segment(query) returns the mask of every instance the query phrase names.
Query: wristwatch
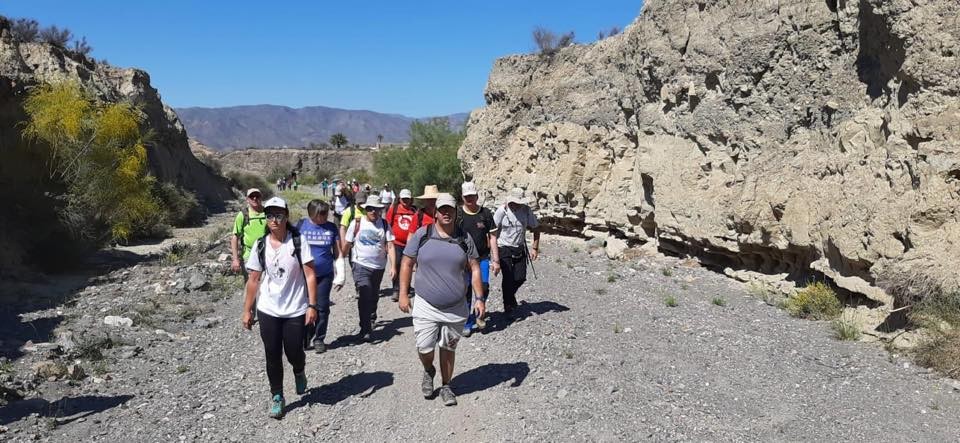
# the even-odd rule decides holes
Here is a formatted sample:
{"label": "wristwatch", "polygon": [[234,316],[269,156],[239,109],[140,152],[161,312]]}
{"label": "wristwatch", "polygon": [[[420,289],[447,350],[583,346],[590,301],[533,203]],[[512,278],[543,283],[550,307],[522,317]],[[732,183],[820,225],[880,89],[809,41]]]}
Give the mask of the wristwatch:
{"label": "wristwatch", "polygon": [[319,312],[319,305],[317,304],[308,304],[308,308],[312,308],[316,311]]}

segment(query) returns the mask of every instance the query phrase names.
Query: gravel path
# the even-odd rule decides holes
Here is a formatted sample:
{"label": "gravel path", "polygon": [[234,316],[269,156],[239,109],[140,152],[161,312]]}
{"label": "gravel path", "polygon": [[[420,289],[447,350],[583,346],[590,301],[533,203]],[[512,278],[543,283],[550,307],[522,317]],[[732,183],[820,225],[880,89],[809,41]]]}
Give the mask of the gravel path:
{"label": "gravel path", "polygon": [[[280,422],[266,417],[268,395],[260,337],[239,327],[240,295],[236,280],[219,280],[209,289],[164,292],[200,268],[217,272],[228,265],[210,258],[223,251],[222,245],[192,267],[151,262],[104,276],[66,305],[51,309],[66,318],[57,331],[105,329],[122,344],[107,351],[109,366],[94,374],[95,363],[79,359],[89,375],[79,381],[39,381],[34,395],[1,408],[0,425],[7,427],[0,439],[68,441],[290,441],[308,440],[383,441],[400,439],[473,441],[714,440],[830,440],[955,441],[960,439],[960,392],[957,383],[930,373],[884,351],[879,345],[834,340],[827,323],[799,320],[746,294],[742,284],[672,258],[650,257],[615,263],[588,253],[580,240],[546,237],[536,277],[521,290],[523,319],[509,324],[500,314],[499,282],[495,282],[488,332],[462,341],[453,386],[460,404],[445,408],[438,399],[424,400],[419,393],[420,368],[416,360],[411,322],[388,298],[381,298],[375,343],[355,345],[344,337],[354,332],[355,306],[350,285],[334,295],[329,338],[333,348],[321,355],[308,353],[307,373],[312,388],[303,398],[295,394],[287,365],[287,416]],[[124,328],[103,326],[104,315],[128,315],[151,297],[183,310],[196,305],[198,314]],[[37,359],[30,353],[14,365],[21,372]],[[678,306],[667,307],[666,297],[675,297]],[[711,303],[719,296],[726,306]]]}

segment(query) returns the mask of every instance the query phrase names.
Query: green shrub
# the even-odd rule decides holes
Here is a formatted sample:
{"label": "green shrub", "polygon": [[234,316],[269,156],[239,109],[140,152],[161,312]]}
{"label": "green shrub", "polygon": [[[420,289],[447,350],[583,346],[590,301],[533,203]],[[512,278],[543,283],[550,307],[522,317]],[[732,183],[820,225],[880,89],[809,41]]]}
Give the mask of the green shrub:
{"label": "green shrub", "polygon": [[198,201],[195,194],[191,192],[179,187],[172,183],[158,183],[154,188],[154,195],[161,203],[166,213],[165,218],[166,222],[173,226],[177,227],[198,226],[204,221],[207,215],[205,209]]}
{"label": "green shrub", "polygon": [[724,298],[717,296],[712,299],[711,303],[715,305],[721,307],[726,306],[726,302]]}
{"label": "green shrub", "polygon": [[227,174],[227,176],[233,187],[238,188],[241,192],[245,192],[247,189],[254,188],[260,189],[264,201],[272,197],[274,193],[272,187],[264,178],[254,174],[236,171],[232,171]]}
{"label": "green shrub", "polygon": [[913,323],[935,329],[939,328],[939,322],[945,322],[954,327],[960,327],[960,293],[933,293],[915,303],[910,314],[910,319]]}
{"label": "green shrub", "polygon": [[313,186],[318,184],[319,182],[316,175],[304,174],[300,174],[302,175],[298,175],[298,183],[303,186]]}
{"label": "green shrub", "polygon": [[34,143],[36,148],[46,153],[50,177],[65,186],[64,199],[67,211],[79,218],[101,222],[108,228],[104,230],[92,229],[80,234],[93,236],[93,241],[125,241],[144,227],[154,223],[161,211],[159,204],[151,193],[155,179],[147,173],[146,136],[141,132],[142,112],[128,102],[102,104],[97,103],[83,92],[77,83],[43,84],[31,90],[24,103],[24,110],[29,118],[22,130],[23,138]]}
{"label": "green shrub", "polygon": [[674,307],[678,306],[678,302],[676,298],[673,296],[666,296],[664,300],[665,305],[669,307]]}
{"label": "green shrub", "polygon": [[785,306],[789,313],[796,317],[818,320],[828,320],[836,318],[841,314],[843,308],[841,303],[833,289],[821,282],[816,282],[799,291],[792,297],[787,300]]}

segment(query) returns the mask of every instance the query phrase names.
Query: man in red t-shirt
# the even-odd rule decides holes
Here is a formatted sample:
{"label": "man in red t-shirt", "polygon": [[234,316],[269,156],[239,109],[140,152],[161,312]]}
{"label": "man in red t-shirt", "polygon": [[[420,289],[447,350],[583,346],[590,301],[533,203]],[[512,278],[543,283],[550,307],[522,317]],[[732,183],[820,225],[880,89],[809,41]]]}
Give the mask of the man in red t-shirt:
{"label": "man in red t-shirt", "polygon": [[[405,247],[408,236],[415,231],[414,225],[416,224],[417,208],[413,205],[412,192],[408,189],[401,189],[398,200],[387,209],[385,218],[391,227],[395,237],[394,246],[397,253],[402,254]],[[399,265],[395,263],[395,269],[391,299],[395,302],[398,301],[399,291]]]}

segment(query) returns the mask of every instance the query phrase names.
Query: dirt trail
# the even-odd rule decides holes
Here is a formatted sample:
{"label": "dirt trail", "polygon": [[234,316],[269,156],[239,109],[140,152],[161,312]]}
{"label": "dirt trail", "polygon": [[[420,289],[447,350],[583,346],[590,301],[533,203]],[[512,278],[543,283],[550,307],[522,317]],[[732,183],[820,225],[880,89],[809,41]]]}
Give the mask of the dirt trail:
{"label": "dirt trail", "polygon": [[[111,350],[106,372],[74,382],[41,381],[38,396],[6,406],[0,414],[0,424],[10,428],[0,438],[64,441],[295,441],[308,440],[379,441],[406,439],[469,441],[700,440],[838,440],[953,441],[960,438],[960,394],[956,382],[936,376],[872,344],[833,340],[827,323],[798,320],[746,294],[741,283],[667,257],[647,257],[619,263],[589,254],[581,241],[547,236],[537,273],[521,290],[523,319],[510,323],[500,315],[499,282],[493,282],[492,315],[486,333],[462,341],[453,385],[460,405],[444,408],[439,400],[424,400],[419,393],[420,368],[416,360],[410,319],[385,297],[380,300],[378,327],[372,344],[355,344],[347,337],[355,331],[356,306],[351,285],[334,294],[327,354],[308,354],[307,372],[312,389],[303,398],[294,394],[289,367],[286,375],[288,414],[281,422],[266,417],[268,394],[259,336],[239,328],[240,294],[236,282],[184,294],[185,304],[195,300],[206,312],[187,321],[109,329],[134,349]],[[192,267],[155,261],[112,273],[96,282],[70,305],[58,307],[67,319],[59,329],[104,328],[102,317],[112,312],[129,315],[142,299],[171,297],[152,293],[155,284],[176,286],[178,271],[225,267],[211,258],[223,250],[223,244]],[[674,296],[678,306],[667,307],[664,298]],[[29,355],[16,365],[20,369],[31,360]],[[726,306],[711,303],[719,296]]]}

